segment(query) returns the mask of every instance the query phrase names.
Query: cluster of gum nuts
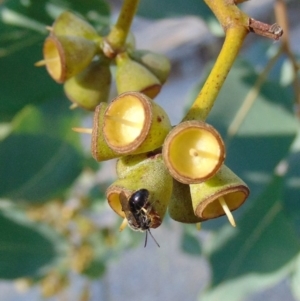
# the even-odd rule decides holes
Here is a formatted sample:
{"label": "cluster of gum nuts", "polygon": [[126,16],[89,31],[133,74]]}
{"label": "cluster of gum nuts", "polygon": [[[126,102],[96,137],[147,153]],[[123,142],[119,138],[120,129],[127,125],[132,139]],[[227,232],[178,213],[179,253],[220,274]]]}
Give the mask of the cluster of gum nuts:
{"label": "cluster of gum nuts", "polygon": [[[168,115],[153,99],[158,94],[170,71],[170,64],[167,58],[162,55],[145,50],[135,50],[133,43],[127,43],[121,51],[115,52],[108,43],[106,37],[100,36],[92,26],[72,13],[64,11],[49,29],[50,33],[44,43],[43,51],[44,59],[36,64],[38,66],[45,65],[50,76],[59,83],[63,83],[66,95],[73,103],[73,107],[78,106],[94,112],[93,129],[73,128],[78,132],[88,133],[92,135],[91,150],[93,156],[98,162],[118,158],[116,168],[118,179],[108,187],[106,194],[108,202],[112,209],[124,219],[120,229],[123,229],[128,222],[120,201],[120,194],[125,195],[129,201],[131,195],[141,189],[148,189],[150,206],[162,221],[167,209],[171,218],[181,223],[197,223],[226,214],[231,224],[236,226],[231,212],[243,204],[249,194],[248,186],[224,164],[225,148],[222,138],[212,126],[202,121],[194,120],[182,122],[175,127],[171,126]],[[115,80],[118,96],[108,103],[112,75],[111,70],[113,65],[115,69]],[[152,226],[158,227],[161,222]]]}

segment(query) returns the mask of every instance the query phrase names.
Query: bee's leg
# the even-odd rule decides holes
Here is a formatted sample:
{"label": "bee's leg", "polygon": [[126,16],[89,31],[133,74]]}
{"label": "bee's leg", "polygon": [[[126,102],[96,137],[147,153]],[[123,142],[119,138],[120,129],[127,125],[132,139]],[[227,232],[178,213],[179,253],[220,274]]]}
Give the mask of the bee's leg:
{"label": "bee's leg", "polygon": [[128,221],[127,218],[124,218],[119,228],[119,231],[123,231],[126,226],[128,225]]}
{"label": "bee's leg", "polygon": [[143,211],[143,213],[147,215],[148,214],[152,211],[152,206],[147,206],[146,208],[144,207],[141,208],[141,211]]}
{"label": "bee's leg", "polygon": [[149,208],[145,209],[143,206],[141,209],[141,211],[144,211],[142,212],[146,214],[150,212],[148,209]]}
{"label": "bee's leg", "polygon": [[148,231],[146,231],[145,241],[144,245],[144,249],[146,247],[147,243]]}

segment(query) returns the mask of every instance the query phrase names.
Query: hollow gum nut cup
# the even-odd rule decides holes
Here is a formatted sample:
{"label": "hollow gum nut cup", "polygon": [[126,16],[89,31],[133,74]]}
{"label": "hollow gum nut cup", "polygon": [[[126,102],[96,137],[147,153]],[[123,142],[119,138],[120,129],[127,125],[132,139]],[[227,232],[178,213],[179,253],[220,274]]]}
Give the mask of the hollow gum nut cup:
{"label": "hollow gum nut cup", "polygon": [[103,127],[104,118],[105,112],[108,106],[108,104],[104,102],[101,102],[96,108],[94,114],[93,127],[92,131],[91,148],[92,155],[95,160],[99,162],[108,160],[119,157],[120,155],[112,150],[107,144],[104,138],[102,129]]}
{"label": "hollow gum nut cup", "polygon": [[122,179],[119,179],[109,186],[106,192],[107,199],[110,206],[117,214],[124,218],[125,216],[120,203],[120,193],[123,192],[128,199],[134,192],[143,188],[148,190],[150,194],[149,200],[151,205],[158,214],[162,220],[165,214],[171,197],[173,186],[173,180],[165,166],[165,165],[160,154],[143,161],[143,164],[141,164],[126,173]]}
{"label": "hollow gum nut cup", "polygon": [[104,118],[103,132],[107,145],[115,152],[123,155],[130,154],[138,154],[152,151],[160,147],[163,143],[165,138],[171,129],[170,121],[165,111],[157,104],[144,94],[137,92],[125,92],[114,99],[106,110]]}
{"label": "hollow gum nut cup", "polygon": [[227,167],[223,165],[217,174],[204,182],[196,184],[190,184],[190,190],[193,208],[196,216],[200,217],[202,220],[206,220],[216,218],[225,214],[224,208],[222,204],[226,203],[229,210],[232,211],[237,209],[244,203],[248,196],[250,191],[246,184],[234,173]]}
{"label": "hollow gum nut cup", "polygon": [[221,167],[225,158],[225,148],[223,140],[217,131],[210,125],[204,122],[194,120],[192,121],[186,121],[181,123],[172,129],[166,138],[164,143],[162,152],[165,163],[174,179],[185,184],[200,183],[212,177]]}
{"label": "hollow gum nut cup", "polygon": [[47,70],[50,75],[56,82],[61,83],[83,71],[91,62],[96,53],[97,49],[96,44],[92,41],[86,39],[82,37],[74,36],[58,36],[51,34],[46,38],[44,43],[43,50],[44,61],[46,65]]}

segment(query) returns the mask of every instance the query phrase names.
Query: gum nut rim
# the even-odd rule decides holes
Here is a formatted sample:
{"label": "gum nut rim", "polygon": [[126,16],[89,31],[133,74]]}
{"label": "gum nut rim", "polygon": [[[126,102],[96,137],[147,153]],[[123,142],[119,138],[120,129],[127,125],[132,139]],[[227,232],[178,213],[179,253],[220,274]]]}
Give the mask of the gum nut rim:
{"label": "gum nut rim", "polygon": [[113,211],[123,218],[125,218],[125,215],[122,209],[121,203],[120,200],[120,194],[123,192],[128,199],[133,192],[134,191],[128,190],[130,189],[125,189],[122,187],[112,185],[112,186],[109,187],[106,192],[106,196],[108,201],[109,206],[113,209]]}
{"label": "gum nut rim", "polygon": [[249,188],[245,185],[240,185],[226,188],[224,191],[220,191],[212,195],[201,201],[195,209],[195,214],[205,220],[216,218],[220,216],[225,215],[225,213],[219,202],[219,198],[223,198],[225,201],[230,211],[233,211],[239,208],[246,200],[249,194]]}
{"label": "gum nut rim", "polygon": [[185,184],[189,184],[200,183],[212,177],[221,167],[225,159],[225,148],[224,143],[219,133],[210,125],[204,122],[195,120],[181,123],[170,131],[166,139],[163,148],[163,157],[171,175],[178,181]]}
{"label": "gum nut rim", "polygon": [[103,131],[107,144],[115,151],[121,153],[132,151],[139,147],[146,138],[151,127],[152,119],[152,115],[151,104],[146,96],[137,92],[125,92],[117,97],[106,110]]}

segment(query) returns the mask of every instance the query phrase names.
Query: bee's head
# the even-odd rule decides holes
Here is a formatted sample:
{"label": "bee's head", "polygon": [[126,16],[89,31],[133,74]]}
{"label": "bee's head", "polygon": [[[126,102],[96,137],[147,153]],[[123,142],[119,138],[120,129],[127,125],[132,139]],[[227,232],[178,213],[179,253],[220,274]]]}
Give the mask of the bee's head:
{"label": "bee's head", "polygon": [[149,195],[149,191],[146,189],[140,189],[138,190],[132,194],[129,200],[129,204],[137,209],[140,209],[144,206],[148,199]]}

